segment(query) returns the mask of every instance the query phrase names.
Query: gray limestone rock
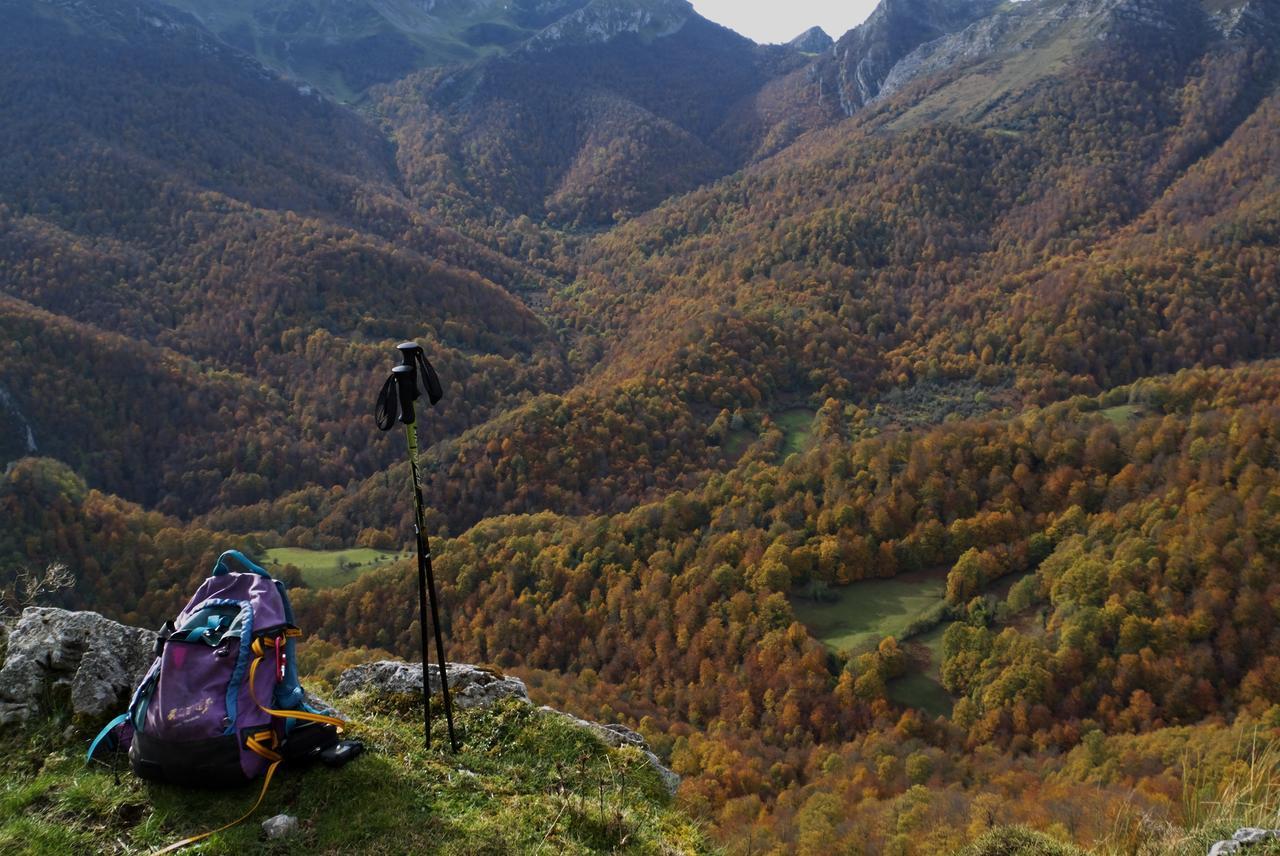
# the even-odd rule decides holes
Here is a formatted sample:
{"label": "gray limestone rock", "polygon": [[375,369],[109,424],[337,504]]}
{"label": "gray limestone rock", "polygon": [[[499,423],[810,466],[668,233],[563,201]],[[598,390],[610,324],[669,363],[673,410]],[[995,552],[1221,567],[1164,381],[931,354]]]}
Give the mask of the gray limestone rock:
{"label": "gray limestone rock", "polygon": [[1244,853],[1249,846],[1260,844],[1280,838],[1280,830],[1246,827],[1237,830],[1231,839],[1214,843],[1209,851],[1209,856],[1225,856]]}
{"label": "gray limestone rock", "polygon": [[788,43],[788,46],[805,53],[815,54],[829,50],[835,42],[820,26],[813,26]]}
{"label": "gray limestone rock", "polygon": [[[452,701],[459,708],[487,707],[504,698],[514,698],[529,703],[529,697],[523,681],[467,664],[447,663],[447,673]],[[340,698],[364,690],[388,694],[420,694],[422,678],[421,664],[398,661],[382,661],[356,666],[343,672],[334,694]],[[427,670],[432,693],[441,692],[438,667],[432,663]]]}
{"label": "gray limestone rock", "polygon": [[92,612],[74,612],[54,608],[30,607],[10,629],[4,664],[0,672],[0,725],[22,723],[41,712],[49,700],[67,691],[73,715],[96,718],[123,710],[132,691],[154,659],[155,632],[123,625]]}
{"label": "gray limestone rock", "polygon": [[273,840],[284,838],[294,834],[298,829],[298,821],[297,817],[284,814],[279,814],[262,822],[262,828],[268,839]]}

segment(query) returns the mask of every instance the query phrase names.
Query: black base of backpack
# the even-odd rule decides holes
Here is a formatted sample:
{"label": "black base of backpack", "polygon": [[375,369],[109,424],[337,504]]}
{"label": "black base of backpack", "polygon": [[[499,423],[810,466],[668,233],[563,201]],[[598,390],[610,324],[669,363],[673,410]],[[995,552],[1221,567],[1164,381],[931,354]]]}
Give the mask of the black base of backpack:
{"label": "black base of backpack", "polygon": [[[241,755],[237,735],[230,735],[205,740],[174,742],[157,739],[138,732],[133,738],[129,753],[130,767],[136,775],[146,780],[186,786],[207,787],[229,787],[243,785],[246,780],[240,762]],[[364,747],[358,741],[342,740],[335,726],[323,723],[303,722],[294,727],[279,749],[285,767],[300,768],[320,761],[331,767],[340,766],[360,753]]]}

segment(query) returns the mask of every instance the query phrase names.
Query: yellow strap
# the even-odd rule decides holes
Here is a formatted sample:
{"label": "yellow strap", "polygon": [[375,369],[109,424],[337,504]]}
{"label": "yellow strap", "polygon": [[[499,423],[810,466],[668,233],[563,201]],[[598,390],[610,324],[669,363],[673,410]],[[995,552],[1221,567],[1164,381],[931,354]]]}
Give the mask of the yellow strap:
{"label": "yellow strap", "polygon": [[260,709],[272,716],[283,718],[291,718],[333,725],[341,732],[345,726],[345,721],[334,717],[298,710],[279,710],[266,707],[256,698],[256,670],[263,657],[259,644],[255,640],[254,651],[259,655],[252,661],[249,678],[251,697]]}
{"label": "yellow strap", "polygon": [[[151,856],[160,856],[164,854],[173,852],[235,826],[248,818],[255,813],[261,804],[266,794],[274,773],[281,762],[280,755],[271,752],[276,758],[268,768],[258,798],[250,809],[240,817],[231,822],[211,831],[187,838],[154,852]],[[254,747],[251,739],[249,747],[262,754],[258,748]]]}

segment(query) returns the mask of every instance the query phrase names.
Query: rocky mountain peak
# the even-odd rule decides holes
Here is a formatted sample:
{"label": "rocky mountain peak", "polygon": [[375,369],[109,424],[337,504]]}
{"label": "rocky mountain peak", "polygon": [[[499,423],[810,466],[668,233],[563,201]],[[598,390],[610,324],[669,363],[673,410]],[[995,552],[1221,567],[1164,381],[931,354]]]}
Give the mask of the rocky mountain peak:
{"label": "rocky mountain peak", "polygon": [[829,49],[835,44],[834,39],[819,26],[813,26],[789,42],[788,46],[805,53],[820,53]]}
{"label": "rocky mountain peak", "polygon": [[921,45],[959,31],[991,13],[1002,4],[1002,0],[883,0],[867,20],[837,41],[831,55],[816,71],[823,82],[823,92],[834,93],[843,114],[851,115],[878,95],[885,79],[900,60]]}

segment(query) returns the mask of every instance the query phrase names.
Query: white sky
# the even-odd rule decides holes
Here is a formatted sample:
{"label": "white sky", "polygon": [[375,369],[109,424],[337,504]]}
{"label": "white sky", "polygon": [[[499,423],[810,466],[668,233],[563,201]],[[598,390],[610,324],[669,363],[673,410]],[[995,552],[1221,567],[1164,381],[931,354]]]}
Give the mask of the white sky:
{"label": "white sky", "polygon": [[865,19],[877,4],[879,0],[691,0],[695,10],[704,17],[721,24],[760,43],[774,43],[788,41],[812,26],[821,26],[832,38],[837,39]]}

